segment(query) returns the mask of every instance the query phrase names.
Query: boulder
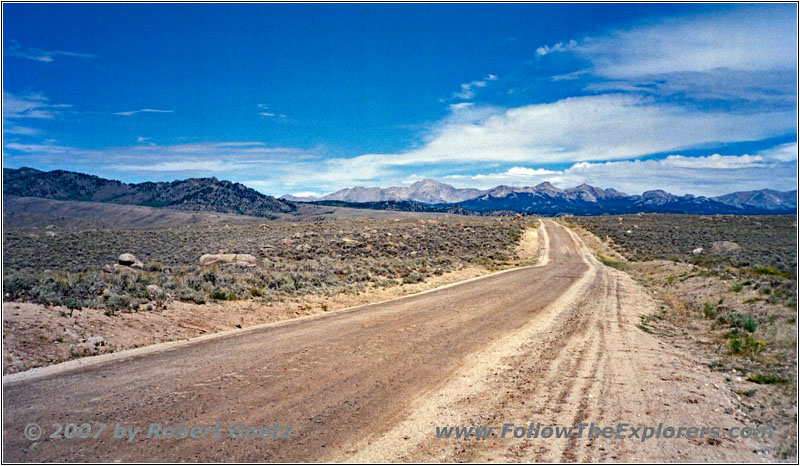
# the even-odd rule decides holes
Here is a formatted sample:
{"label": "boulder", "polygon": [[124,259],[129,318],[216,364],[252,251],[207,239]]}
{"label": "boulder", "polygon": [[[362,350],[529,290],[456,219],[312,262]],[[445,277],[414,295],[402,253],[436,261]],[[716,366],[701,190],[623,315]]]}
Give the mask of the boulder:
{"label": "boulder", "polygon": [[[140,268],[136,268],[124,265],[118,264],[114,264],[113,267],[113,271],[115,272],[119,272],[140,273],[144,270]],[[106,271],[105,267],[104,266],[104,271]]]}
{"label": "boulder", "polygon": [[159,286],[152,284],[148,285],[147,285],[146,289],[151,297],[157,297],[161,295],[163,293],[161,288]]}
{"label": "boulder", "polygon": [[199,264],[201,266],[207,266],[215,264],[231,264],[245,266],[256,266],[256,257],[250,254],[205,254],[200,257]]}
{"label": "boulder", "polygon": [[734,242],[726,241],[716,241],[711,244],[710,252],[716,254],[726,253],[736,251],[741,249],[741,246]]}
{"label": "boulder", "polygon": [[124,253],[119,256],[118,260],[118,264],[125,266],[142,269],[144,264],[139,260],[132,254],[128,253]]}
{"label": "boulder", "polygon": [[704,250],[704,248],[700,247],[694,249],[690,252],[694,255],[701,254]]}
{"label": "boulder", "polygon": [[105,340],[102,336],[92,336],[86,339],[86,344],[91,347],[96,349],[99,346],[105,346],[106,341]]}

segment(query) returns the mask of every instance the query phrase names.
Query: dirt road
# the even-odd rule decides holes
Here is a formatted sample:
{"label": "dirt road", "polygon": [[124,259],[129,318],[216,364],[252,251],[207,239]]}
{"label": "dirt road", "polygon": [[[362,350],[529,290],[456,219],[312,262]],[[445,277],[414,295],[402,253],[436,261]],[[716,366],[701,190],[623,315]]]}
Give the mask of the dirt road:
{"label": "dirt road", "polygon": [[[396,460],[493,461],[656,460],[761,461],[758,441],[650,440],[644,444],[628,439],[527,439],[437,440],[434,426],[527,424],[570,425],[577,423],[692,426],[743,426],[731,407],[730,395],[714,383],[714,375],[688,356],[664,347],[656,338],[636,328],[639,318],[654,304],[627,275],[600,265],[571,231],[546,220],[547,255],[541,266],[518,269],[403,299],[127,355],[77,367],[16,374],[3,378],[3,461],[389,461]],[[178,439],[144,438],[149,425],[221,426],[221,438]],[[49,439],[54,423],[105,423],[109,427],[96,439]],[[292,426],[291,439],[233,439],[228,433],[234,423],[249,426]],[[115,425],[145,428],[131,441],[112,438]],[[30,422],[40,425],[46,434],[38,441],[27,440],[22,432]]]}

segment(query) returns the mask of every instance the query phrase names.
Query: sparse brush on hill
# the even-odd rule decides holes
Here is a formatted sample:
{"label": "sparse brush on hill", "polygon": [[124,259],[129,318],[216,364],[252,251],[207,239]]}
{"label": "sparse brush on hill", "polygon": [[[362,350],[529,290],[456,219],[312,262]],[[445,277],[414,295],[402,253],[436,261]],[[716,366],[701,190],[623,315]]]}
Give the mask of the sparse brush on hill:
{"label": "sparse brush on hill", "polygon": [[751,289],[759,291],[767,302],[784,304],[789,307],[796,307],[797,297],[796,269],[797,265],[796,216],[708,216],[643,214],[623,216],[582,217],[571,217],[568,221],[581,225],[602,239],[607,238],[631,261],[672,260],[701,266],[700,272],[733,281],[729,288],[735,292]]}
{"label": "sparse brush on hill", "polygon": [[293,203],[262,194],[241,184],[212,178],[195,178],[167,182],[128,184],[95,176],[59,170],[45,172],[28,168],[17,169],[3,169],[3,195],[24,196],[63,200],[105,202],[119,204],[135,205],[194,211],[210,211],[264,217],[270,217],[274,214],[295,211],[296,207]]}

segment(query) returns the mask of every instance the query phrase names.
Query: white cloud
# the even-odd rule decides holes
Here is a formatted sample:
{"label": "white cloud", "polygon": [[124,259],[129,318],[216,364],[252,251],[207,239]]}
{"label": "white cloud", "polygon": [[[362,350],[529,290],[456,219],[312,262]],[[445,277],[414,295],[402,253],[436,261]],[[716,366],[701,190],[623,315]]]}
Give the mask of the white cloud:
{"label": "white cloud", "polygon": [[54,61],[54,57],[59,56],[75,58],[88,59],[98,58],[94,54],[63,51],[48,51],[36,48],[23,48],[16,41],[12,40],[7,52],[6,55],[9,56],[19,57],[44,63],[50,63]]}
{"label": "white cloud", "polygon": [[465,176],[461,175],[446,177],[458,186],[488,188],[503,184],[515,186],[533,186],[546,180],[561,188],[571,187],[584,183],[605,188],[611,187],[629,194],[639,194],[646,190],[661,189],[680,195],[687,194],[714,196],[742,190],[751,190],[768,188],[782,190],[796,190],[797,178],[797,143],[788,143],[755,154],[731,155],[714,154],[700,157],[689,157],[681,155],[672,155],[662,159],[600,162],[579,162],[563,170],[554,171],[521,167],[513,167],[505,172]]}
{"label": "white cloud", "polygon": [[475,106],[473,102],[460,102],[462,103],[450,104],[448,108],[452,111],[457,111]]}
{"label": "white cloud", "polygon": [[126,116],[130,116],[141,113],[173,113],[175,110],[166,110],[158,109],[144,108],[144,109],[129,111],[117,112],[113,114],[115,115]]}
{"label": "white cloud", "polygon": [[9,142],[4,144],[4,148],[26,153],[40,153],[51,154],[66,153],[70,152],[73,148],[51,144],[27,144],[15,142]]}
{"label": "white cloud", "polygon": [[64,104],[52,104],[44,94],[38,93],[13,94],[7,92],[3,92],[3,119],[53,119],[60,114],[61,109],[69,108],[72,105]]}
{"label": "white cloud", "polygon": [[37,129],[3,122],[3,134],[14,134],[26,136],[30,136],[39,134],[41,132]]}
{"label": "white cloud", "polygon": [[517,166],[509,169],[504,172],[488,174],[479,174],[467,177],[471,180],[480,181],[484,184],[488,181],[494,185],[505,184],[513,184],[524,183],[529,180],[533,179],[537,179],[558,174],[560,172],[539,168],[534,169],[526,167]]}
{"label": "white cloud", "polygon": [[798,146],[796,142],[794,143],[790,143],[782,144],[761,152],[762,155],[766,158],[783,162],[790,162],[794,161],[796,163],[798,159]]}
{"label": "white cloud", "polygon": [[[100,175],[107,174],[116,178],[127,173],[153,180],[171,176],[216,176],[235,181],[259,172],[279,180],[281,173],[295,172],[292,168],[295,164],[314,166],[313,160],[319,161],[319,156],[312,151],[290,148],[271,147],[259,142],[219,142],[170,145],[145,144],[126,147],[114,147],[102,150],[89,150],[52,144],[24,144],[17,142],[6,142],[3,146],[3,158],[6,163],[39,167],[52,167],[84,172],[91,166],[91,173]],[[304,174],[296,173],[296,177],[309,181],[307,170]]]}
{"label": "white cloud", "polygon": [[213,173],[226,172],[251,168],[250,164],[224,160],[184,160],[182,161],[153,163],[145,165],[138,164],[124,165],[116,165],[115,168],[119,170],[130,171],[153,172],[173,172],[177,173],[186,172],[196,172]]}
{"label": "white cloud", "polygon": [[461,90],[453,94],[453,98],[467,100],[471,99],[475,97],[475,88],[483,88],[487,86],[487,81],[495,81],[499,78],[494,74],[490,74],[481,80],[477,80],[466,83],[461,84]]}
{"label": "white cloud", "polygon": [[273,111],[268,111],[269,107],[265,104],[257,104],[257,107],[260,111],[257,113],[261,116],[266,117],[271,117],[269,118],[276,117],[282,119],[286,119],[288,115],[280,113],[276,113]]}
{"label": "white cloud", "polygon": [[795,126],[794,112],[786,111],[742,114],[704,111],[658,103],[638,96],[615,94],[605,94],[597,96],[574,97],[551,103],[480,113],[481,108],[472,106],[465,108],[470,112],[467,118],[455,112],[453,118],[446,119],[431,131],[420,148],[400,154],[367,154],[342,162],[351,169],[379,171],[383,168],[424,164],[489,162],[547,164],[571,162],[627,159],[699,146],[703,144],[758,140],[792,132]]}
{"label": "white cloud", "polygon": [[547,45],[537,48],[535,52],[537,56],[544,56],[556,52],[561,52],[573,50],[577,49],[578,43],[574,40],[572,40],[567,43],[559,42],[551,46],[547,46]]}
{"label": "white cloud", "polygon": [[540,57],[556,52],[568,52],[592,62],[591,70],[594,74],[614,79],[620,79],[679,72],[706,72],[721,68],[745,71],[757,71],[782,69],[797,70],[797,5],[773,5],[761,4],[740,6],[721,13],[661,19],[658,23],[641,25],[625,30],[615,30],[603,35],[538,48],[535,53]]}

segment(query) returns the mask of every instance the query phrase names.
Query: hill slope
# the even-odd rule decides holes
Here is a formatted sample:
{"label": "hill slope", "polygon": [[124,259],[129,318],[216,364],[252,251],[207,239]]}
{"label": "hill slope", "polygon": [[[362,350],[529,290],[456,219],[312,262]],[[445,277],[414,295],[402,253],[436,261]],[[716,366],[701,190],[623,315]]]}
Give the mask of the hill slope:
{"label": "hill slope", "polygon": [[157,207],[189,211],[209,211],[261,217],[268,217],[274,214],[296,211],[296,207],[293,203],[262,194],[241,184],[212,178],[194,178],[169,182],[129,184],[85,174],[58,170],[46,172],[24,167],[19,169],[3,169],[3,195],[34,197],[59,200],[85,201]]}

